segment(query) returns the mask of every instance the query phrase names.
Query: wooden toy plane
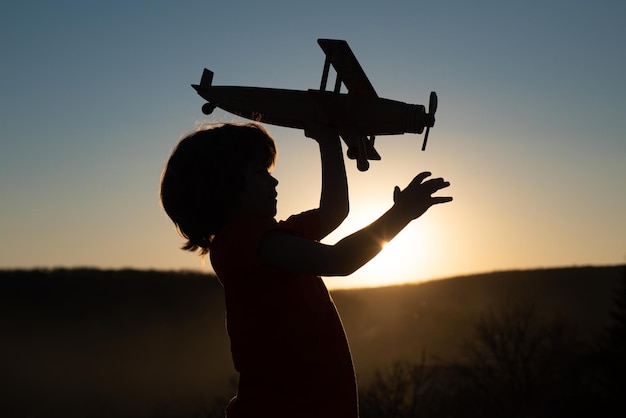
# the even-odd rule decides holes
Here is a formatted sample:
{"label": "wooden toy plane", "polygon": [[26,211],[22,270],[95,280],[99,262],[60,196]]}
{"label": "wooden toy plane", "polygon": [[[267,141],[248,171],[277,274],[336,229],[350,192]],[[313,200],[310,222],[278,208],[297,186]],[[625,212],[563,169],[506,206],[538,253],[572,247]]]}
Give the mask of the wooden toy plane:
{"label": "wooden toy plane", "polygon": [[[357,166],[360,171],[366,171],[369,167],[369,160],[381,160],[380,156],[374,147],[375,136],[422,132],[427,128],[421,151],[425,150],[430,128],[434,126],[437,103],[437,94],[431,91],[428,114],[424,105],[417,105],[381,98],[377,94],[345,40],[317,39],[326,56],[319,90],[309,90],[305,91],[254,87],[228,86],[212,86],[213,72],[205,68],[199,85],[191,85],[206,102],[201,109],[207,116],[217,107],[239,116],[260,122],[305,130],[314,124],[334,127],[346,143],[348,158],[357,160]],[[333,91],[326,90],[331,63],[336,73],[336,79]],[[348,90],[347,94],[340,93],[342,82]]]}

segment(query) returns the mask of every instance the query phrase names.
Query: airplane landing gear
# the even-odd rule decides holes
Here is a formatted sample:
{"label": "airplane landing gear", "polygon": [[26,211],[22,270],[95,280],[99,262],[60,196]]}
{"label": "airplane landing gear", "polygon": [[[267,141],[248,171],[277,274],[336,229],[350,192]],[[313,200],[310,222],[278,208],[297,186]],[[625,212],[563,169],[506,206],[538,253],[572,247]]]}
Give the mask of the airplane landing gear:
{"label": "airplane landing gear", "polygon": [[216,108],[217,107],[215,104],[209,103],[205,103],[202,107],[202,113],[206,115],[210,115]]}

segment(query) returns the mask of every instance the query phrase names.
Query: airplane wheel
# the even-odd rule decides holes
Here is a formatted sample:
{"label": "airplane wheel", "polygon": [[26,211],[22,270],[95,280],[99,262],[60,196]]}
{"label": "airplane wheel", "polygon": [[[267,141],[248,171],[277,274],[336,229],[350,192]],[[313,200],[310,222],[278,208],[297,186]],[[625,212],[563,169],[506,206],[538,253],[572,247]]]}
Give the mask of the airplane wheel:
{"label": "airplane wheel", "polygon": [[357,162],[357,167],[359,171],[364,172],[368,170],[370,166],[369,161],[366,159],[358,159]]}
{"label": "airplane wheel", "polygon": [[202,110],[203,114],[208,115],[209,115],[215,110],[216,106],[216,105],[210,103],[206,103],[202,106]]}

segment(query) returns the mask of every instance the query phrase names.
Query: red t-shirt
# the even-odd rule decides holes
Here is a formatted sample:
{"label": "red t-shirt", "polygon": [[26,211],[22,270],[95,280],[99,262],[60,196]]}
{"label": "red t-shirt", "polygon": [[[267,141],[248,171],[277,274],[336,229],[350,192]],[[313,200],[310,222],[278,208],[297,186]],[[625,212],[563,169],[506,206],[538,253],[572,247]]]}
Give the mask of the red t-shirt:
{"label": "red t-shirt", "polygon": [[237,396],[231,402],[227,410],[228,417],[351,418],[358,417],[357,389],[351,356],[341,321],[331,298],[321,278],[309,275],[297,274],[263,265],[258,258],[259,242],[266,232],[279,229],[306,239],[319,240],[319,218],[316,210],[289,217],[287,221],[277,223],[273,218],[254,216],[241,218],[225,227],[215,238],[211,246],[210,256],[212,265],[225,290],[227,325],[234,365],[240,376]]}

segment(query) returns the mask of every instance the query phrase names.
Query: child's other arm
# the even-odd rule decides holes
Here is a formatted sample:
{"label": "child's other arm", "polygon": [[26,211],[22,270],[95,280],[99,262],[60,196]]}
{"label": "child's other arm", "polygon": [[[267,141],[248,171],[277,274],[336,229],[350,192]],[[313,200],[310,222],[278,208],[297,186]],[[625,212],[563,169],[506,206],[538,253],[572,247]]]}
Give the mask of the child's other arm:
{"label": "child's other arm", "polygon": [[315,140],[319,145],[320,151],[322,178],[322,184],[319,210],[321,239],[333,231],[344,221],[348,214],[349,208],[348,187],[344,161],[340,138],[337,132],[321,126],[305,131],[305,135]]}
{"label": "child's other arm", "polygon": [[432,194],[450,185],[441,178],[427,179],[431,173],[420,173],[402,192],[397,186],[394,192],[394,205],[378,219],[366,227],[342,239],[334,245],[327,245],[303,239],[278,231],[267,235],[261,242],[260,255],[263,262],[269,265],[291,271],[324,276],[345,276],[351,274],[365,264],[380,252],[383,245],[394,237],[413,220],[419,217],[433,205],[451,201],[452,197],[433,197]]}

